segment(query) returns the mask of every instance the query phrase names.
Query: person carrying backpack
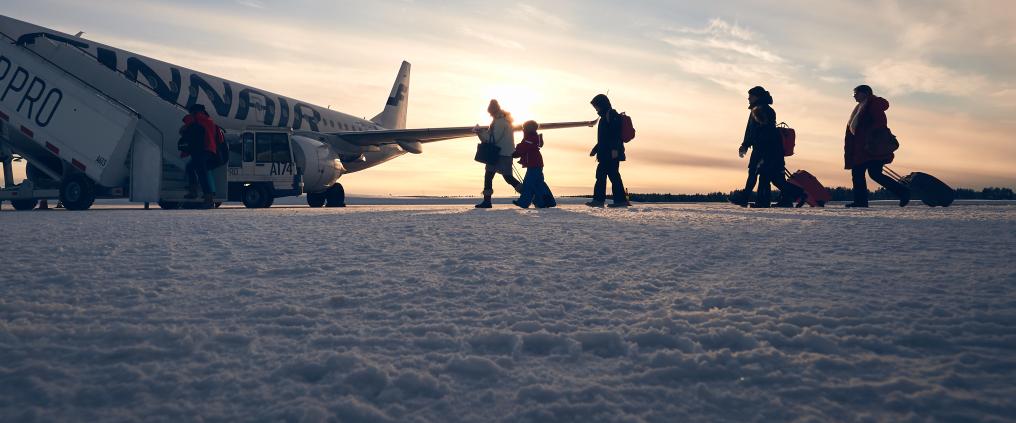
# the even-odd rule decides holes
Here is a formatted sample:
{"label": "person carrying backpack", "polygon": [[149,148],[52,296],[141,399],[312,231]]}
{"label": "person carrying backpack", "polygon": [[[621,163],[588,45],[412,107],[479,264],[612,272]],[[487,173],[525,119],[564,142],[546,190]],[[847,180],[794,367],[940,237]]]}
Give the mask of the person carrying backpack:
{"label": "person carrying backpack", "polygon": [[198,198],[197,190],[199,185],[202,191],[205,206],[211,206],[214,200],[215,192],[211,170],[217,167],[220,163],[218,152],[220,141],[221,131],[212,120],[203,105],[196,104],[189,107],[189,114],[183,118],[183,125],[180,129],[180,136],[179,147],[181,151],[181,157],[191,157],[185,168],[188,180],[187,193],[184,198],[191,199]]}
{"label": "person carrying backpack", "polygon": [[591,103],[600,117],[597,132],[597,143],[589,154],[597,159],[596,180],[594,186],[592,201],[585,203],[590,207],[604,207],[606,198],[606,187],[607,179],[611,181],[613,200],[610,207],[627,207],[631,205],[627,200],[622,178],[619,171],[620,162],[626,160],[623,136],[624,127],[623,118],[612,106],[608,97],[603,94],[598,94],[592,99]]}
{"label": "person carrying backpack", "polygon": [[884,135],[891,136],[888,129],[886,112],[889,108],[889,102],[885,99],[874,95],[871,86],[861,85],[854,89],[854,98],[857,103],[848,121],[844,140],[845,162],[845,169],[851,170],[854,201],[845,206],[849,208],[868,208],[868,194],[865,173],[869,175],[873,180],[895,194],[899,199],[900,208],[909,204],[911,194],[908,188],[883,173],[884,166],[894,160],[894,152],[873,153],[869,148],[869,144],[878,131],[884,131]]}
{"label": "person carrying backpack", "polygon": [[546,186],[543,170],[544,166],[543,158],[540,150],[543,145],[543,135],[537,133],[539,126],[537,122],[530,120],[523,124],[524,139],[515,147],[512,157],[519,158],[519,163],[527,170],[522,182],[519,199],[512,203],[521,208],[528,208],[532,203],[539,207],[553,207],[548,200],[547,196],[551,195]]}

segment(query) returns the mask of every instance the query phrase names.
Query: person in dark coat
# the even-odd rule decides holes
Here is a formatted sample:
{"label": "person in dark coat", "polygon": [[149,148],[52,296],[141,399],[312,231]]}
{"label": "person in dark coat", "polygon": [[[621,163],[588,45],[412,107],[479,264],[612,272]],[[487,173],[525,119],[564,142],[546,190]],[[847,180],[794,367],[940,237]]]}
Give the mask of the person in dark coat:
{"label": "person in dark coat", "polygon": [[733,201],[745,208],[749,202],[750,193],[758,179],[758,191],[754,207],[767,208],[771,206],[771,185],[775,185],[781,192],[779,207],[791,207],[795,199],[801,198],[805,195],[803,189],[787,182],[784,171],[785,167],[784,150],[780,133],[776,126],[777,116],[775,111],[771,106],[774,102],[770,93],[761,86],[757,86],[748,91],[748,99],[750,112],[743,142],[739,149],[739,156],[744,157],[748,150],[752,150],[749,160],[749,173],[743,197]]}
{"label": "person in dark coat", "polygon": [[626,160],[624,143],[622,139],[622,125],[620,113],[614,110],[608,97],[601,93],[592,99],[591,103],[600,117],[598,124],[597,143],[589,155],[597,158],[598,163],[592,201],[585,203],[591,207],[604,207],[606,198],[606,185],[608,178],[612,186],[612,202],[609,207],[627,207],[631,205],[627,198],[619,168],[621,162]]}
{"label": "person in dark coat", "polygon": [[198,198],[197,189],[200,185],[206,206],[212,204],[215,194],[211,170],[218,165],[217,146],[218,128],[211,119],[203,105],[196,104],[187,109],[190,113],[183,118],[183,125],[180,129],[180,134],[185,148],[181,153],[181,157],[191,157],[185,168],[188,181],[188,192],[184,198],[191,199]]}
{"label": "person in dark coat", "polygon": [[845,153],[845,169],[851,170],[852,176],[854,201],[845,206],[849,208],[861,208],[868,207],[868,194],[865,173],[869,175],[873,180],[895,194],[900,200],[899,204],[902,208],[909,203],[910,197],[909,189],[883,173],[884,166],[894,160],[894,153],[880,154],[872,154],[867,147],[873,133],[878,130],[888,130],[886,111],[889,109],[889,102],[885,99],[874,95],[872,88],[866,85],[860,85],[854,89],[854,98],[857,103],[851,115],[846,128],[844,149]]}

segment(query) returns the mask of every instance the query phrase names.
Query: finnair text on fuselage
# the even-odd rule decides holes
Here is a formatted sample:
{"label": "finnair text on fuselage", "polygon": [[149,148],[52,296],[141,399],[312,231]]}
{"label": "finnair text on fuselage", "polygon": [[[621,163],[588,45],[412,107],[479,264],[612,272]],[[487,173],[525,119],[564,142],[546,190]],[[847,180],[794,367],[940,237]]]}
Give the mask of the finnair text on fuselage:
{"label": "finnair text on fuselage", "polygon": [[[30,43],[42,38],[75,47],[87,53],[107,68],[120,74],[127,79],[147,87],[165,101],[187,107],[196,104],[205,104],[211,113],[219,118],[237,121],[237,125],[227,126],[261,125],[321,132],[355,131],[381,129],[375,123],[311,105],[283,96],[261,90],[107,46],[48,32],[33,32],[20,36],[17,43]],[[12,77],[0,90],[30,92],[37,82],[26,84]],[[398,97],[389,100],[399,102]]]}

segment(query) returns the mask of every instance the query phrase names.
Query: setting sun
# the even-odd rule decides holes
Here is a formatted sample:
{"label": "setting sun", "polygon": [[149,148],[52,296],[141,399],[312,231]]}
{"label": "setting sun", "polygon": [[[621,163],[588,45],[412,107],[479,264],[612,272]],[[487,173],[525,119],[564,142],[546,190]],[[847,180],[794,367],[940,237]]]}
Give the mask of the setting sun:
{"label": "setting sun", "polygon": [[[535,88],[519,85],[499,85],[489,87],[484,90],[485,98],[498,100],[503,109],[511,113],[517,125],[525,121],[536,118],[534,110],[543,99],[542,93]],[[485,110],[481,110],[477,116],[480,122],[488,122],[490,117]]]}

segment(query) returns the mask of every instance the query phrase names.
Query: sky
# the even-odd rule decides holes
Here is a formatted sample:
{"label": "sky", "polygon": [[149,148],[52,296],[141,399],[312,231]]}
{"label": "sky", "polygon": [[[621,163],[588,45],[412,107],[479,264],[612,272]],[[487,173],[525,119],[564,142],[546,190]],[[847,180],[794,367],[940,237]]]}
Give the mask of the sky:
{"label": "sky", "polygon": [[[849,172],[843,169],[843,132],[853,107],[852,88],[864,82],[891,103],[888,122],[902,143],[893,168],[900,173],[928,171],[955,187],[1016,186],[1016,113],[1016,15],[1006,0],[704,1],[599,1],[516,2],[391,0],[387,1],[237,0],[116,1],[4,0],[2,14],[72,34],[83,30],[86,38],[359,116],[372,117],[382,109],[402,59],[413,63],[408,122],[410,128],[487,124],[486,105],[494,97],[519,120],[566,121],[595,119],[589,100],[598,93],[608,93],[617,109],[630,115],[638,132],[621,172],[630,191],[686,193],[728,191],[743,185],[747,161],[736,156],[747,118],[747,89],[761,84],[773,94],[778,118],[798,130],[796,154],[788,159],[788,168],[809,170],[828,186],[849,186]],[[476,138],[427,144],[422,155],[409,155],[365,171],[344,176],[342,181],[350,195],[478,195],[482,188],[482,165],[473,161]],[[595,140],[594,128],[545,131],[545,174],[556,194],[590,194],[596,162],[587,155]],[[494,194],[508,195],[508,186],[498,180]]]}

